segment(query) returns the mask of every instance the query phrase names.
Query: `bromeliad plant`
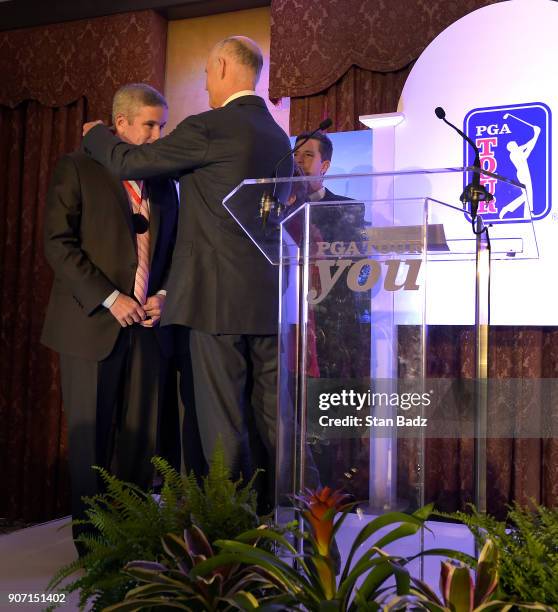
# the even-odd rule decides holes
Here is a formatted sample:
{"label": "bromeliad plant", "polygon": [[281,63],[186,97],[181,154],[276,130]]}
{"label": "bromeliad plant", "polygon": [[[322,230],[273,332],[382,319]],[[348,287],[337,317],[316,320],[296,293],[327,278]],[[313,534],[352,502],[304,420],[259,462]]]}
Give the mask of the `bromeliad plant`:
{"label": "bromeliad plant", "polygon": [[202,530],[193,524],[184,531],[184,539],[174,534],[168,534],[162,538],[162,545],[166,555],[165,561],[161,563],[146,561],[135,561],[126,565],[124,572],[140,585],[126,593],[125,599],[121,602],[106,608],[104,612],[119,612],[173,608],[192,611],[244,610],[261,607],[265,602],[267,593],[277,593],[272,578],[268,578],[267,573],[263,569],[232,563],[226,563],[221,566],[217,565],[207,574],[198,575],[193,571],[200,567],[205,561],[214,559],[213,549]]}
{"label": "bromeliad plant", "polygon": [[498,569],[499,562],[498,551],[494,543],[490,539],[485,542],[476,565],[476,580],[472,577],[469,566],[459,561],[445,561],[441,563],[440,585],[441,597],[438,597],[426,583],[410,575],[404,566],[393,567],[397,578],[397,596],[390,599],[383,609],[390,612],[405,610],[436,612],[490,612],[527,609],[553,612],[554,608],[538,603],[527,603],[511,601],[498,595],[499,576]]}
{"label": "bromeliad plant", "polygon": [[548,508],[533,502],[527,509],[516,503],[508,509],[506,520],[499,520],[487,514],[479,512],[474,506],[469,506],[469,512],[457,512],[453,514],[439,514],[444,518],[458,519],[470,529],[480,550],[487,539],[491,539],[499,551],[499,564],[500,588],[510,598],[527,601],[538,601],[550,605],[556,605],[558,601],[558,516],[558,508]]}
{"label": "bromeliad plant", "polygon": [[[350,502],[344,493],[324,487],[295,497],[295,504],[310,526],[310,532],[304,535],[309,547],[309,554],[300,555],[284,535],[273,529],[269,528],[248,531],[233,540],[222,540],[214,543],[221,548],[221,553],[193,568],[191,576],[207,578],[217,568],[226,563],[243,563],[251,567],[257,566],[276,587],[278,594],[266,597],[266,606],[275,606],[282,610],[336,611],[379,610],[379,604],[374,603],[387,579],[394,574],[394,559],[384,553],[382,548],[399,539],[416,534],[421,529],[433,507],[427,506],[410,515],[397,512],[392,512],[376,518],[363,527],[354,541],[337,585],[331,550],[333,539],[356,502]],[[286,561],[254,544],[257,540],[272,542],[297,559],[298,569],[294,568]],[[359,548],[374,536],[380,536],[370,545],[353,565]],[[394,527],[382,536],[377,533],[387,527]],[[358,580],[362,580],[357,592],[356,587]]]}
{"label": "bromeliad plant", "polygon": [[[319,577],[327,599],[332,599],[336,589],[336,580],[335,561],[332,555],[332,545],[334,541],[335,534],[339,529],[348,511],[355,507],[356,502],[348,502],[351,497],[340,490],[332,491],[328,486],[314,491],[307,489],[305,494],[294,496],[295,504],[294,504],[310,527],[310,539],[311,551],[308,559]],[[334,518],[337,513],[342,513],[342,517],[334,524]]]}

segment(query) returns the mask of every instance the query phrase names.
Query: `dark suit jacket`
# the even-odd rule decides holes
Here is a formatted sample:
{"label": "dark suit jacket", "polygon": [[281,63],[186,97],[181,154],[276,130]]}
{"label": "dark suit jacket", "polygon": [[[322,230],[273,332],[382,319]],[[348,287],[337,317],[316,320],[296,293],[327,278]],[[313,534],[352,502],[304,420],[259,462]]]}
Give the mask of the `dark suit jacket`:
{"label": "dark suit jacket", "polygon": [[325,190],[324,197],[319,201],[351,201],[351,198],[344,196],[337,195],[332,192],[327,188],[325,188]]}
{"label": "dark suit jacket", "polygon": [[[361,317],[368,304],[370,294],[354,292],[347,287],[346,283],[338,282],[314,314],[317,360],[321,377],[345,379],[367,376],[369,364],[365,356],[369,354],[366,338],[369,338],[370,332],[361,322]],[[363,203],[335,194],[326,188],[322,202],[342,201],[344,205],[317,207],[314,210],[313,220],[325,241],[330,242],[340,241],[345,243],[362,240],[362,233],[365,228],[364,216],[365,208]]]}
{"label": "dark suit jacket", "polygon": [[[122,327],[102,302],[116,289],[132,297],[137,265],[136,242],[132,227],[129,201],[121,182],[105,168],[83,153],[73,153],[60,159],[55,169],[47,197],[44,224],[45,253],[55,275],[41,340],[44,344],[61,353],[99,361],[109,356]],[[146,186],[150,204],[150,270],[148,296],[163,288],[167,276],[175,238],[178,209],[176,190],[171,181],[158,179],[147,182]]]}
{"label": "dark suit jacket", "polygon": [[[180,208],[178,234],[168,284],[168,294],[162,324],[182,324],[211,334],[277,334],[278,302],[278,272],[263,256],[222,205],[223,198],[246,178],[272,177],[275,165],[290,148],[288,137],[272,118],[263,100],[257,96],[245,96],[230,102],[227,106],[186,118],[170,134],[151,144],[132,146],[118,140],[103,126],[96,126],[85,137],[83,145],[86,151],[122,178],[146,178],[163,175],[180,176]],[[288,176],[293,171],[290,158],[283,168]],[[254,215],[260,202],[254,200]]]}
{"label": "dark suit jacket", "polygon": [[314,211],[314,215],[313,222],[318,226],[324,240],[328,242],[341,241],[347,242],[360,240],[362,230],[364,227],[364,205],[360,203],[356,203],[350,198],[338,195],[325,188],[325,192],[324,196],[320,201],[324,202],[329,201],[334,201],[353,202],[350,204],[339,206],[323,207]]}

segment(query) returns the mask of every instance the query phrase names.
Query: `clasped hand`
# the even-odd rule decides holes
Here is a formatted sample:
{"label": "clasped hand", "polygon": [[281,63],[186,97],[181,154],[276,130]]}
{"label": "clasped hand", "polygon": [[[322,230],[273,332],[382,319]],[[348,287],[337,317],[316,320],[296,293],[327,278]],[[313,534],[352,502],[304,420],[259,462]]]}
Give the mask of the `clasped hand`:
{"label": "clasped hand", "polygon": [[137,323],[144,327],[152,327],[158,324],[161,316],[165,301],[165,296],[160,294],[154,295],[149,297],[143,307],[134,299],[121,293],[110,308],[111,313],[123,327]]}

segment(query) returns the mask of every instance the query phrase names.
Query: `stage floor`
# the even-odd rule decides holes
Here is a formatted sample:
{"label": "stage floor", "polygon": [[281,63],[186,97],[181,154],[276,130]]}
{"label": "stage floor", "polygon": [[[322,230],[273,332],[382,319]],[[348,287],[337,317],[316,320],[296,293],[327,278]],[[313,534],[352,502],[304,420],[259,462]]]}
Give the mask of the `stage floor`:
{"label": "stage floor", "polygon": [[[43,595],[50,579],[58,569],[76,558],[69,525],[69,516],[61,519],[17,531],[0,537],[0,611],[22,612],[43,610],[47,605],[39,603],[9,603],[9,593]],[[431,532],[424,530],[424,548],[453,548],[469,554],[475,554],[473,540],[467,528],[461,525],[436,522],[427,522]],[[361,520],[356,514],[350,514],[347,518],[338,537],[338,544],[343,562],[347,557],[352,543],[357,533],[371,517],[365,515]],[[405,556],[419,552],[422,538],[418,535],[395,543],[387,549],[390,553]],[[441,557],[427,557],[423,569],[424,579],[437,590],[439,579],[440,563]],[[72,594],[59,609],[63,612],[74,612],[78,610],[77,601],[77,594]],[[414,575],[419,576],[420,569],[416,561],[413,567]]]}
{"label": "stage floor", "polygon": [[[74,560],[77,556],[71,536],[70,517],[59,519],[0,536],[0,608],[2,612],[10,610],[17,612],[44,610],[48,604],[42,603],[9,603],[9,594],[40,595],[46,594],[46,587],[50,579],[58,569]],[[60,608],[61,611],[72,612],[78,610],[78,594],[72,594]]]}

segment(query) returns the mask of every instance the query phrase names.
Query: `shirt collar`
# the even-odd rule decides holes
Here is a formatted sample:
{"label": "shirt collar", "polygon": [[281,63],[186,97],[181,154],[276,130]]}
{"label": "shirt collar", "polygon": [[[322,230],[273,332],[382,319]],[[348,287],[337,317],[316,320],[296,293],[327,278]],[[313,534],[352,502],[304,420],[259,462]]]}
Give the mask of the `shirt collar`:
{"label": "shirt collar", "polygon": [[256,95],[256,92],[253,90],[242,90],[235,93],[228,97],[222,105],[222,107],[226,106],[227,104],[236,99],[245,96],[252,95]]}
{"label": "shirt collar", "polygon": [[325,196],[325,188],[323,187],[309,195],[309,200],[312,201],[318,201],[322,200]]}

